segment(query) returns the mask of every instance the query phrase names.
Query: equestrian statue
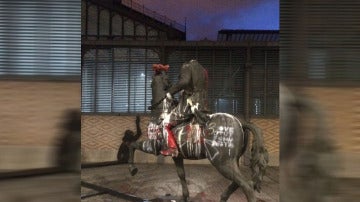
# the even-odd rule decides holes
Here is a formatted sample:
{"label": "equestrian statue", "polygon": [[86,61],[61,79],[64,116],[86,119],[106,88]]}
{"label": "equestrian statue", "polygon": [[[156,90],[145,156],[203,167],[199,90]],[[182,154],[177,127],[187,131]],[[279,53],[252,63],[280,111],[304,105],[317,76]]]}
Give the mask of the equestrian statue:
{"label": "equestrian statue", "polygon": [[[159,155],[171,156],[176,166],[177,173],[180,179],[182,187],[182,201],[189,201],[189,192],[186,181],[183,160],[188,159],[193,160],[208,159],[213,166],[226,178],[230,180],[231,184],[227,187],[221,195],[220,201],[225,202],[230,196],[234,192],[240,187],[243,191],[246,197],[249,202],[256,202],[255,191],[260,192],[260,187],[268,162],[268,153],[264,146],[262,130],[252,123],[241,121],[234,116],[226,113],[210,113],[207,102],[207,95],[208,77],[206,69],[197,60],[191,60],[183,64],[180,71],[179,81],[175,84],[171,86],[167,76],[169,65],[156,64],[152,66],[155,72],[151,85],[153,91],[152,106],[149,107],[152,111],[153,116],[148,125],[147,133],[148,139],[146,140],[132,142],[129,147],[129,171],[133,177],[138,171],[134,164],[134,153],[136,149],[150,154]],[[248,144],[248,133],[253,135],[252,141],[250,165],[252,172],[251,180],[247,180],[240,170],[239,163],[239,159],[246,151]],[[180,93],[178,103],[174,98],[175,93]],[[251,133],[244,132],[248,129]]]}

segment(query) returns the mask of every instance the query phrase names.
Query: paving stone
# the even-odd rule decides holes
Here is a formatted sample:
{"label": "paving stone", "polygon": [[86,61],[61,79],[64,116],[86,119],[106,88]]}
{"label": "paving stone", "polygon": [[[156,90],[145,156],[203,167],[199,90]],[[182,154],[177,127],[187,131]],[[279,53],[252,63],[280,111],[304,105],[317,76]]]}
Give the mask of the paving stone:
{"label": "paving stone", "polygon": [[[177,175],[175,165],[169,164],[136,164],[139,170],[137,174],[133,177],[129,174],[127,165],[120,165],[83,169],[81,179],[84,181],[105,187],[123,193],[136,196],[145,199],[153,199],[157,198],[160,202],[166,200],[166,195],[169,201],[174,200],[178,201],[178,198],[182,195],[182,191],[180,181]],[[186,177],[190,195],[190,200],[196,202],[200,202],[204,201],[208,202],[219,201],[221,194],[231,182],[224,178],[215,168],[210,165],[193,165],[189,164],[185,166]],[[279,201],[279,186],[278,173],[279,171],[277,167],[270,167],[268,172],[270,176],[265,178],[262,187],[262,193],[255,193],[259,200],[268,202]],[[247,201],[241,189],[239,189],[232,194],[228,201],[232,202]],[[117,201],[127,201],[118,198],[117,200],[109,195],[92,197],[82,201],[93,202],[108,200]],[[243,174],[249,178],[250,174],[250,168],[242,166],[241,170]],[[82,195],[86,192],[82,190]]]}

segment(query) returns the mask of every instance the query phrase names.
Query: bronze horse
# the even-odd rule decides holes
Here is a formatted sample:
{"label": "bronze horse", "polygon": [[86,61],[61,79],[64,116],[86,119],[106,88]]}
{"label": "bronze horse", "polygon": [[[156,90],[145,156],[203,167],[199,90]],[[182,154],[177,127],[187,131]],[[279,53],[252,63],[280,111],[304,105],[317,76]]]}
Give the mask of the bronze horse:
{"label": "bronze horse", "polygon": [[[248,201],[252,202],[256,201],[254,190],[260,191],[260,185],[264,175],[268,162],[268,153],[264,146],[262,132],[256,125],[246,122],[241,122],[234,116],[224,113],[215,113],[208,116],[209,118],[204,125],[200,125],[195,122],[183,123],[173,128],[179,150],[179,155],[173,158],[182,187],[183,201],[188,201],[189,197],[189,191],[186,183],[183,159],[199,160],[207,158],[210,162],[223,176],[232,182],[221,195],[221,201],[227,201],[231,194],[240,187],[244,192]],[[159,156],[162,146],[167,143],[166,136],[162,131],[162,127],[153,120],[148,124],[148,140],[134,142],[130,144],[130,149],[129,168],[131,175],[135,175],[138,170],[134,165],[134,149]],[[248,182],[241,173],[239,166],[239,160],[246,150],[247,147],[248,137],[244,130],[249,130],[253,136],[250,165],[252,172],[252,179]],[[163,115],[171,115],[172,105],[167,99],[163,99]]]}

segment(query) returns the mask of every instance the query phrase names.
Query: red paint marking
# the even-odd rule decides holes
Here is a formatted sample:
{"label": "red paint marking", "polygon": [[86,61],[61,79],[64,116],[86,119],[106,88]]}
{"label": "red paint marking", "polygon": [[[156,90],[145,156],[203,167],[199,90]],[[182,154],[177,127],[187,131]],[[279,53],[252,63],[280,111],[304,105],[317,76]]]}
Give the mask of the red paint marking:
{"label": "red paint marking", "polygon": [[185,129],[186,129],[186,131],[188,134],[191,130],[191,125],[189,125],[191,124],[187,125]]}

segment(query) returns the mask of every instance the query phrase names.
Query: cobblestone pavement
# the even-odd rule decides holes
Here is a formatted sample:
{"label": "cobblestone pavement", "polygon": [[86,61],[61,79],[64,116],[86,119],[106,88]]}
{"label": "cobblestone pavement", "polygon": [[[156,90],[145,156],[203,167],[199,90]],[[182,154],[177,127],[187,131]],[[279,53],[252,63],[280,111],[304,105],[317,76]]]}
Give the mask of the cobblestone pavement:
{"label": "cobblestone pavement", "polygon": [[[145,199],[163,199],[157,201],[176,201],[182,195],[182,191],[179,179],[177,175],[175,165],[171,164],[136,164],[139,170],[138,174],[132,177],[129,173],[127,165],[117,165],[93,168],[82,169],[81,181],[89,183],[113,190],[121,193],[131,195]],[[221,193],[231,182],[218,173],[216,169],[210,165],[193,165],[185,164],[186,177],[190,194],[190,200],[196,202],[212,202],[219,201]],[[256,193],[257,198],[261,201],[272,202],[279,201],[279,171],[278,167],[269,167],[263,181],[261,193]],[[81,190],[82,202],[113,202],[130,201],[118,197],[107,194],[91,195],[100,192],[89,188],[82,186]],[[245,197],[240,188],[230,196],[229,202],[237,202],[246,201]],[[242,167],[242,171],[246,176],[250,176],[250,169],[247,167]]]}
{"label": "cobblestone pavement", "polygon": [[[83,169],[81,179],[85,182],[104,188],[107,188],[115,192],[126,196],[131,195],[144,199],[150,199],[161,198],[156,202],[163,201],[169,201],[181,195],[181,188],[179,180],[176,173],[175,166],[171,164],[159,165],[161,164],[137,164],[139,171],[137,176],[131,177],[127,169],[127,165],[117,165],[102,167]],[[99,192],[91,188],[81,187],[81,195],[84,199],[80,200],[80,176],[76,174],[59,173],[55,174],[13,179],[0,180],[0,202],[80,202],[117,202],[130,201],[105,193],[100,193],[100,195],[91,196],[91,194],[98,194]],[[185,165],[187,180],[190,192],[191,201],[198,202],[210,202],[219,201],[220,194],[230,182],[224,178],[210,165]],[[339,178],[337,182],[338,187],[330,201],[336,202],[341,201],[351,202],[359,201],[360,195],[357,188],[360,187],[360,178]],[[264,180],[261,193],[256,193],[258,199],[262,201],[270,202],[279,200],[279,169],[276,167],[269,167]],[[238,190],[230,197],[229,202],[237,202],[246,201],[241,190]],[[247,175],[249,174],[249,168],[242,168],[243,172]],[[166,194],[171,194],[171,196],[166,196]]]}

